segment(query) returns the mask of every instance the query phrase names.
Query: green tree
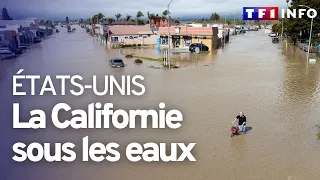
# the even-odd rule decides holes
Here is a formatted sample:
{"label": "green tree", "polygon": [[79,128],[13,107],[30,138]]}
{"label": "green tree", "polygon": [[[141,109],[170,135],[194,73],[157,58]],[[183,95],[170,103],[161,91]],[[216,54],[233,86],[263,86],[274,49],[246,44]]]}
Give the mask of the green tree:
{"label": "green tree", "polygon": [[136,15],[136,23],[138,24],[139,19],[144,16],[142,12],[140,11],[138,11]]}
{"label": "green tree", "polygon": [[214,14],[213,12],[210,18],[210,20],[215,21],[219,21],[220,19],[220,15],[215,12]]}
{"label": "green tree", "polygon": [[226,21],[226,22],[229,26],[231,24],[231,20],[228,18]]}
{"label": "green tree", "polygon": [[147,14],[149,21],[149,26],[151,22],[151,20],[155,17],[154,13],[149,13],[149,12],[148,10]]}
{"label": "green tree", "polygon": [[3,8],[2,13],[2,19],[5,20],[12,20],[12,19],[9,15],[8,10],[5,8]]}
{"label": "green tree", "polygon": [[145,24],[144,20],[140,19],[137,19],[137,24],[140,25],[144,25]]}
{"label": "green tree", "polygon": [[114,21],[115,23],[115,19],[111,17],[110,17],[106,19],[108,20],[107,21],[110,26]]}
{"label": "green tree", "polygon": [[163,11],[162,15],[165,16],[167,16],[169,14],[168,10],[164,10],[166,11]]}
{"label": "green tree", "polygon": [[[300,35],[300,31],[302,34],[301,39],[307,39],[309,36],[311,23],[311,19],[310,19],[305,15],[301,18],[289,18],[284,19],[284,33],[288,35],[289,36],[293,36]],[[291,5],[288,9],[308,9],[304,7],[300,7],[299,5],[305,5],[310,7],[320,12],[320,5],[319,0],[292,0]],[[320,17],[319,15],[314,19],[313,26],[313,32],[312,37],[314,38],[318,37],[316,35],[320,33]],[[279,23],[281,26],[281,21]]]}
{"label": "green tree", "polygon": [[93,15],[95,16],[92,16],[91,21],[93,24],[97,24],[98,23],[98,19],[97,15]]}
{"label": "green tree", "polygon": [[131,19],[132,16],[127,14],[126,17],[126,22],[128,23]]}
{"label": "green tree", "polygon": [[122,15],[120,13],[116,13],[118,14],[115,14],[116,20],[118,21],[121,17]]}

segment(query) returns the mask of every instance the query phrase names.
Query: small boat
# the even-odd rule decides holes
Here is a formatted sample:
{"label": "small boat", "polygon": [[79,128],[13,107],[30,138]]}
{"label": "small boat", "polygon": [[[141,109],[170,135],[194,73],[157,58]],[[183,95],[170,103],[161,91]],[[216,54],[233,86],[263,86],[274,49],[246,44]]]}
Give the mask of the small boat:
{"label": "small boat", "polygon": [[277,37],[273,37],[272,39],[272,43],[278,43],[279,42],[279,38]]}
{"label": "small boat", "polygon": [[16,57],[16,54],[13,52],[9,50],[5,49],[1,50],[0,51],[0,60],[14,58]]}

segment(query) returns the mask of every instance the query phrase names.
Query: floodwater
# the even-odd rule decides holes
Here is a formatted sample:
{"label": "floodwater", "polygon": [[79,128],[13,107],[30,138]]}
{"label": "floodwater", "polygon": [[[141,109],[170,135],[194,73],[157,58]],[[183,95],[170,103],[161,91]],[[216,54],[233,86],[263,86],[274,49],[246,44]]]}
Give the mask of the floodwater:
{"label": "floodwater", "polygon": [[[311,180],[320,178],[320,142],[316,136],[320,122],[320,63],[306,63],[304,52],[290,46],[286,47],[282,44],[272,44],[270,38],[263,32],[252,32],[231,38],[231,43],[224,49],[202,55],[176,54],[183,68],[169,70],[148,68],[152,66],[161,67],[160,62],[146,61],[140,65],[134,64],[132,59],[125,59],[126,67],[122,69],[113,69],[108,66],[108,60],[113,57],[123,56],[116,50],[105,50],[95,39],[78,29],[75,33],[69,34],[63,31],[34,46],[27,52],[15,60],[0,61],[1,113],[1,163],[3,180],[23,179],[68,180],[72,179],[83,180],[93,179],[98,180],[123,180],[127,179],[144,180],[196,180]],[[166,102],[166,109],[180,109],[184,116],[181,128],[176,130],[144,129],[130,129],[60,130],[53,128],[48,114],[48,128],[40,130],[22,130],[12,129],[12,102],[19,102],[21,107],[20,119],[27,121],[30,110],[38,108],[49,110],[58,102],[67,102],[73,109],[80,108],[85,109],[88,104],[94,102],[114,102],[114,109],[157,109],[160,102]],[[36,96],[12,97],[12,75],[22,68],[26,70],[22,74],[59,75],[63,74],[80,75],[89,83],[91,76],[113,75],[117,77],[121,75],[142,75],[146,78],[143,82],[147,92],[140,97],[118,95],[99,97],[88,91],[79,97],[50,95]],[[89,135],[89,141],[105,143],[113,142],[120,143],[121,161],[113,163],[105,161],[98,163],[77,161],[72,163],[14,163],[11,158],[13,155],[11,147],[16,142],[72,142],[77,145],[76,149],[79,153],[77,158],[81,158],[81,139]],[[151,142],[172,142],[197,143],[192,152],[197,160],[196,162],[148,163],[143,162],[133,163],[126,160],[125,147],[132,142],[146,143]],[[230,138],[231,123],[240,110],[245,113],[250,129],[246,134]],[[157,49],[134,49],[135,54],[149,55],[153,53],[157,54]]]}

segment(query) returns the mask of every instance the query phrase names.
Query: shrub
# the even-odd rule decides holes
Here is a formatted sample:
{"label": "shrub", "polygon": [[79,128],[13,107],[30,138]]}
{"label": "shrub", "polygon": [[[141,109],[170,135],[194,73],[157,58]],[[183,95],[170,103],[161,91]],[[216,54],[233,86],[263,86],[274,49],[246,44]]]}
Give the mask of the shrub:
{"label": "shrub", "polygon": [[135,63],[140,64],[144,62],[140,59],[136,59],[135,62]]}
{"label": "shrub", "polygon": [[125,58],[133,58],[133,55],[129,54],[125,55]]}

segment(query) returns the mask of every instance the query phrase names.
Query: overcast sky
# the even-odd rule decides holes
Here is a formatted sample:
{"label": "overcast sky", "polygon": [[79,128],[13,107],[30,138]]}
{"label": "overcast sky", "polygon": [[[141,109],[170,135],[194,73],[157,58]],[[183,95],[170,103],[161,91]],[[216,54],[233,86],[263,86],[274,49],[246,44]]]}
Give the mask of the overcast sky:
{"label": "overcast sky", "polygon": [[[135,16],[138,10],[142,11],[146,17],[147,11],[157,14],[161,14],[167,7],[170,0],[0,0],[1,7],[6,7],[13,18],[17,18],[23,16],[29,16],[53,19],[62,19],[69,15],[69,19],[83,18],[87,18],[99,12],[103,13],[106,17],[110,16],[114,17],[114,14],[119,13],[123,15],[129,14]],[[173,0],[170,7],[171,11],[173,17],[185,17],[200,16],[209,17],[211,12],[217,12],[221,14],[236,12],[238,14],[242,14],[242,7],[247,6],[274,6],[285,7],[286,3],[285,0]]]}

